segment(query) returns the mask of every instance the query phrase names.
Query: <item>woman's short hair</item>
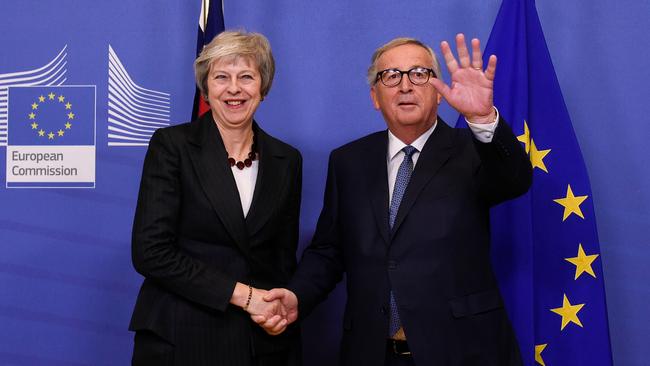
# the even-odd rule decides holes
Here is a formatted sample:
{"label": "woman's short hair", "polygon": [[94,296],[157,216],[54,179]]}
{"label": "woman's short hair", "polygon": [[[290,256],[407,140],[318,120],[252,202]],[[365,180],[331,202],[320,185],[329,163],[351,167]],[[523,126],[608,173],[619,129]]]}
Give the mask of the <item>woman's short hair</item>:
{"label": "woman's short hair", "polygon": [[[441,67],[434,51],[428,46],[415,38],[399,37],[401,38],[396,38],[376,49],[371,58],[371,64],[368,69],[367,78],[368,84],[372,86],[376,82],[377,66],[377,61],[384,53],[391,49],[404,45],[411,44],[419,46],[425,49],[431,56],[434,64],[429,66],[434,70],[437,78],[441,78]],[[430,65],[421,65],[425,67]]]}
{"label": "woman's short hair", "polygon": [[206,44],[194,63],[195,78],[198,87],[202,95],[206,97],[208,93],[207,80],[210,67],[213,62],[227,58],[237,59],[238,57],[248,58],[255,62],[261,77],[261,95],[263,99],[268,93],[271,87],[274,76],[275,69],[275,65],[269,41],[263,34],[241,31],[224,31],[216,36],[207,46]]}

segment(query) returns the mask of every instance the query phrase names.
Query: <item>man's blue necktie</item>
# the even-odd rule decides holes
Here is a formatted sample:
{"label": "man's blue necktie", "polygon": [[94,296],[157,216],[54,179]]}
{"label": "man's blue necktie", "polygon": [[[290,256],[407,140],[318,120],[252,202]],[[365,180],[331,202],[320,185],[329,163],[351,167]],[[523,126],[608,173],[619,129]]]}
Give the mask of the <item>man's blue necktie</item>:
{"label": "man's blue necktie", "polygon": [[[394,186],[392,198],[389,209],[389,224],[392,231],[400,204],[413,171],[413,166],[412,155],[418,150],[414,147],[409,145],[402,149],[405,155],[403,160],[399,167]],[[401,323],[396,302],[391,290],[390,297],[390,316],[389,337],[393,337],[401,327]]]}

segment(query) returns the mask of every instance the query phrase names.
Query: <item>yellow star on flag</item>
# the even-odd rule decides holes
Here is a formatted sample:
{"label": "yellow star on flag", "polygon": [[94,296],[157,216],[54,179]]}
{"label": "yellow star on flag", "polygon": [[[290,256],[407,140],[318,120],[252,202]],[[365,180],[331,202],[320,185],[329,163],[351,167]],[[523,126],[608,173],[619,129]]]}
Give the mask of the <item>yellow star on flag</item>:
{"label": "yellow star on flag", "polygon": [[530,136],[530,132],[526,122],[524,119],[524,133],[521,135],[517,136],[517,139],[521,142],[525,144],[525,152],[529,154],[530,149],[530,145],[529,144],[531,139]]}
{"label": "yellow star on flag", "polygon": [[69,102],[65,104],[65,108],[69,110],[70,108],[71,110],[72,104]]}
{"label": "yellow star on flag", "polygon": [[547,346],[547,344],[542,344],[538,345],[535,345],[535,361],[539,364],[543,366],[546,366],[543,359],[541,354]]}
{"label": "yellow star on flag", "polygon": [[575,276],[574,280],[578,279],[582,273],[587,273],[596,279],[596,276],[592,267],[592,264],[599,255],[600,254],[586,255],[581,244],[579,243],[578,253],[576,257],[566,258],[564,259],[576,266]]}
{"label": "yellow star on flag", "polygon": [[38,128],[38,124],[35,122],[34,121],[31,125],[32,129],[36,129]]}
{"label": "yellow star on flag", "polygon": [[74,113],[70,112],[69,111],[68,115],[67,115],[69,119],[74,119],[75,115]]}
{"label": "yellow star on flag", "polygon": [[583,327],[578,317],[577,313],[583,308],[585,304],[572,305],[566,295],[564,293],[563,303],[562,307],[549,310],[561,316],[562,318],[561,330],[563,330],[569,323],[573,323],[581,327]]}
{"label": "yellow star on flag", "polygon": [[538,150],[533,139],[532,139],[529,127],[528,128],[527,123],[524,119],[524,134],[517,136],[518,141],[524,143],[525,152],[529,155],[530,159],[533,169],[538,168],[542,170],[548,174],[548,171],[543,160],[546,155],[551,151],[550,149],[544,150]]}
{"label": "yellow star on flag", "polygon": [[45,101],[45,97],[42,95],[38,97],[39,101],[39,102],[43,102]]}
{"label": "yellow star on flag", "polygon": [[60,102],[64,102],[65,98],[63,95],[61,95],[58,97],[58,101]]}
{"label": "yellow star on flag", "polygon": [[70,124],[72,123],[68,122],[65,124],[65,127],[66,129],[70,129],[72,125]]}
{"label": "yellow star on flag", "polygon": [[51,93],[48,94],[49,101],[50,100],[54,100],[55,96],[55,94],[51,92]]}
{"label": "yellow star on flag", "polygon": [[552,200],[555,202],[563,206],[564,208],[563,218],[562,221],[565,221],[572,213],[575,214],[584,220],[584,216],[581,210],[580,206],[588,197],[587,195],[583,196],[575,196],[569,183],[567,190],[566,197]]}
{"label": "yellow star on flag", "polygon": [[64,136],[64,132],[61,128],[59,131],[58,129],[58,133],[57,131],[58,136]]}
{"label": "yellow star on flag", "polygon": [[530,139],[530,159],[533,169],[538,168],[542,170],[547,173],[549,173],[545,165],[543,160],[546,155],[552,150],[550,149],[542,150],[538,150],[533,139]]}
{"label": "yellow star on flag", "polygon": [[48,132],[48,139],[54,139],[55,136],[54,133],[50,132],[49,134]]}
{"label": "yellow star on flag", "polygon": [[41,129],[41,130],[38,131],[38,135],[41,137],[43,137],[45,135],[45,131]]}
{"label": "yellow star on flag", "polygon": [[35,113],[32,112],[28,115],[30,120],[36,119],[35,118]]}
{"label": "yellow star on flag", "polygon": [[38,108],[38,104],[37,103],[33,103],[31,106],[32,110],[36,110]]}

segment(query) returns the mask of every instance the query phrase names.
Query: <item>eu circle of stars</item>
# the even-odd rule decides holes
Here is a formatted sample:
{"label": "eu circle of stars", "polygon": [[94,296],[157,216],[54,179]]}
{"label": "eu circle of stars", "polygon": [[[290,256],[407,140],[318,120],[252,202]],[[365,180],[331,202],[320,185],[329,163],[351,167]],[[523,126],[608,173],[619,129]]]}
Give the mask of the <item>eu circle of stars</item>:
{"label": "eu circle of stars", "polygon": [[[28,115],[28,121],[32,130],[34,130],[38,137],[48,140],[54,140],[63,137],[66,133],[72,129],[73,125],[72,123],[75,118],[71,102],[67,101],[65,96],[63,94],[57,95],[51,91],[49,94],[39,96],[31,105],[31,111]],[[54,108],[60,108],[62,112],[62,116],[60,120],[60,125],[49,128],[52,123],[45,124],[43,121],[38,118],[39,107],[50,107],[53,105]]]}

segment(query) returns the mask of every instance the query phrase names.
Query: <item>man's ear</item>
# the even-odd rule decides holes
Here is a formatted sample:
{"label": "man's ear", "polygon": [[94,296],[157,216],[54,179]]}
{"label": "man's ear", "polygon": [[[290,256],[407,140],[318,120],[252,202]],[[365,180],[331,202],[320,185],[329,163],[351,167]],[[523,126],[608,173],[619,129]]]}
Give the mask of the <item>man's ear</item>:
{"label": "man's ear", "polygon": [[380,107],[378,99],[377,92],[375,86],[372,86],[370,90],[370,94],[373,104],[373,105],[376,110],[380,110]]}

